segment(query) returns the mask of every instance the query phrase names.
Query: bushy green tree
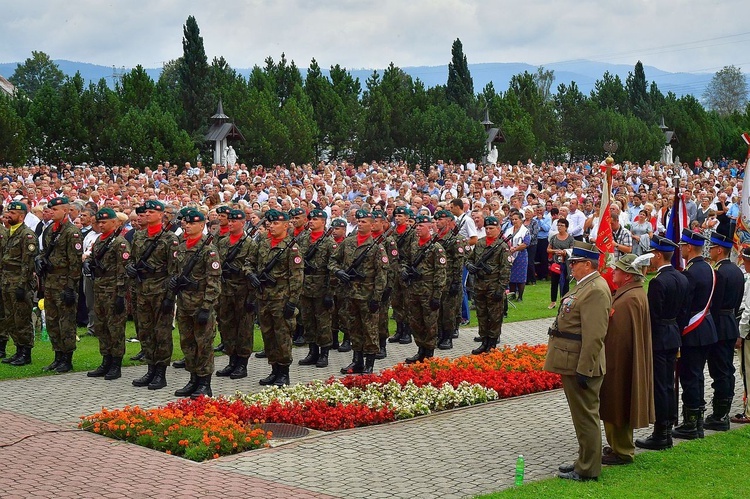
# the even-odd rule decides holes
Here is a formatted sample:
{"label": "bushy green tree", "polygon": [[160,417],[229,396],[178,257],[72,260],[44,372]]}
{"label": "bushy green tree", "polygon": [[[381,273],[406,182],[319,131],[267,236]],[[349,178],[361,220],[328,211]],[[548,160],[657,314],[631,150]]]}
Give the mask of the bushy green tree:
{"label": "bushy green tree", "polygon": [[25,162],[28,152],[26,142],[26,129],[23,119],[18,116],[14,108],[11,98],[4,95],[0,95],[0,165],[12,164],[13,165],[19,165]]}
{"label": "bushy green tree", "polygon": [[53,62],[47,54],[41,51],[32,51],[32,57],[26,59],[23,64],[19,64],[13,74],[9,79],[18,89],[30,99],[34,99],[44,84],[48,84],[52,89],[58,89],[63,83],[65,76],[57,64]]}

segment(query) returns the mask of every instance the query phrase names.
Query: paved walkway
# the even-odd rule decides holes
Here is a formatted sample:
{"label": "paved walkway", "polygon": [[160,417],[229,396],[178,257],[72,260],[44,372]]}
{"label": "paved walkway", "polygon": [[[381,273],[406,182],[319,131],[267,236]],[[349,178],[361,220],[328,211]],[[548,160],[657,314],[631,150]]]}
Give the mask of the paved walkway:
{"label": "paved walkway", "polygon": [[[173,391],[187,382],[188,374],[182,370],[168,369],[168,389],[153,391],[131,387],[130,380],[141,375],[145,367],[123,368],[123,378],[112,382],[88,378],[82,373],[0,382],[0,461],[7,466],[0,475],[0,497],[154,497],[176,492],[185,498],[223,495],[227,497],[351,497],[456,498],[491,492],[512,485],[517,454],[525,455],[527,481],[553,476],[559,464],[574,460],[578,447],[562,390],[558,390],[454,410],[390,424],[329,433],[313,432],[306,438],[275,443],[273,448],[197,463],[73,429],[82,415],[130,404],[151,407],[174,400]],[[506,344],[545,343],[550,319],[504,324],[502,340]],[[266,362],[253,358],[249,365],[250,377],[237,381],[214,378],[213,388],[216,395],[260,390],[257,380],[268,374]],[[334,353],[327,369],[292,367],[292,382],[303,382],[338,375],[338,369],[350,361],[350,354]],[[436,353],[453,357],[464,355],[477,345],[472,340],[475,328],[463,328],[453,350]],[[394,364],[417,351],[415,345],[389,345],[387,359],[376,363],[378,370]],[[217,358],[217,367],[224,367],[226,358]],[[294,356],[301,357],[305,351],[297,349]]]}

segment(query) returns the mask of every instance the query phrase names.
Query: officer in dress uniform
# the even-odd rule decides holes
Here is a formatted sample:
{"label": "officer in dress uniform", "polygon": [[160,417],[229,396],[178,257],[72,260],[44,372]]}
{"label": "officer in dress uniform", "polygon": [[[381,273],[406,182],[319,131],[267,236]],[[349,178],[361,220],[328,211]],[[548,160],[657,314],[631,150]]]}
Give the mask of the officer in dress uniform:
{"label": "officer in dress uniform", "polygon": [[702,257],[703,249],[706,239],[703,235],[684,229],[679,243],[683,257],[687,263],[683,272],[688,280],[688,290],[686,296],[686,306],[678,317],[678,323],[682,331],[682,344],[680,352],[679,369],[680,382],[682,387],[683,423],[674,429],[671,435],[675,438],[690,439],[703,438],[703,412],[705,408],[704,391],[704,370],[709,349],[718,341],[714,320],[710,311],[712,297],[715,291],[716,281],[713,269]]}
{"label": "officer in dress uniform", "polygon": [[650,263],[651,267],[657,270],[657,274],[650,281],[647,293],[650,311],[652,338],[654,387],[655,421],[653,433],[645,439],[637,439],[635,445],[640,448],[655,450],[660,450],[672,447],[672,425],[677,416],[677,402],[674,390],[675,378],[674,379],[676,357],[681,343],[681,331],[677,323],[677,314],[684,308],[689,285],[686,276],[671,265],[672,255],[679,245],[664,237],[655,234],[650,241],[650,250],[653,256]]}
{"label": "officer in dress uniform", "polygon": [[607,282],[597,271],[599,255],[596,245],[576,242],[568,260],[572,275],[577,281],[576,286],[563,297],[554,325],[549,331],[550,336],[544,370],[561,374],[564,392],[569,406],[579,445],[579,455],[574,465],[560,465],[558,477],[578,481],[597,480],[601,472],[601,430],[599,422],[600,389],[606,372],[604,342],[609,320],[612,298]]}
{"label": "officer in dress uniform", "polygon": [[710,376],[713,380],[714,397],[712,402],[713,412],[705,418],[704,428],[719,431],[728,431],[730,426],[729,415],[734,394],[735,379],[734,356],[734,347],[739,334],[738,324],[736,319],[739,315],[744,291],[744,276],[738,266],[729,260],[734,241],[719,232],[712,232],[710,238],[709,254],[716,273],[716,287],[712,301],[711,312],[715,322],[718,341],[708,349],[707,362]]}

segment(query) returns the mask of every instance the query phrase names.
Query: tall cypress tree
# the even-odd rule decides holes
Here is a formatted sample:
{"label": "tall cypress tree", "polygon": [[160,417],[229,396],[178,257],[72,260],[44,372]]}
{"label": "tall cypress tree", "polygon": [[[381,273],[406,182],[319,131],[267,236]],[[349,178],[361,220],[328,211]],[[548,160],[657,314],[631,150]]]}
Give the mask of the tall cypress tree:
{"label": "tall cypress tree", "polygon": [[475,100],[473,82],[469,69],[466,56],[464,55],[461,41],[457,38],[453,43],[452,48],[452,61],[448,67],[448,77],[446,89],[446,94],[449,102],[453,102],[465,109],[470,116],[475,112],[474,106]]}
{"label": "tall cypress tree", "polygon": [[184,109],[183,126],[194,137],[202,127],[207,126],[211,111],[208,88],[209,66],[203,42],[197,22],[193,16],[189,16],[183,28],[183,55],[178,68],[181,101]]}

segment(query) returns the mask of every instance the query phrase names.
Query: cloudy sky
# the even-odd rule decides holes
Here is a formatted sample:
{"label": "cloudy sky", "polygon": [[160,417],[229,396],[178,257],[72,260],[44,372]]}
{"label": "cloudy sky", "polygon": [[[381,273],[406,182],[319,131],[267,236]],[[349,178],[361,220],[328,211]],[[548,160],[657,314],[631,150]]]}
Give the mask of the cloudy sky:
{"label": "cloudy sky", "polygon": [[36,49],[56,58],[119,67],[158,67],[182,54],[182,27],[189,14],[196,17],[209,59],[223,55],[233,67],[252,67],[271,55],[276,61],[283,52],[300,67],[307,67],[313,56],[323,68],[338,63],[347,68],[382,68],[393,62],[399,67],[448,64],[453,40],[460,37],[469,62],[522,62],[539,65],[582,59],[633,65],[637,60],[664,70],[713,73],[729,64],[750,70],[750,2],[746,0],[489,0],[374,0],[226,0],[222,2],[183,0],[50,0],[0,0],[0,62],[23,62]]}

